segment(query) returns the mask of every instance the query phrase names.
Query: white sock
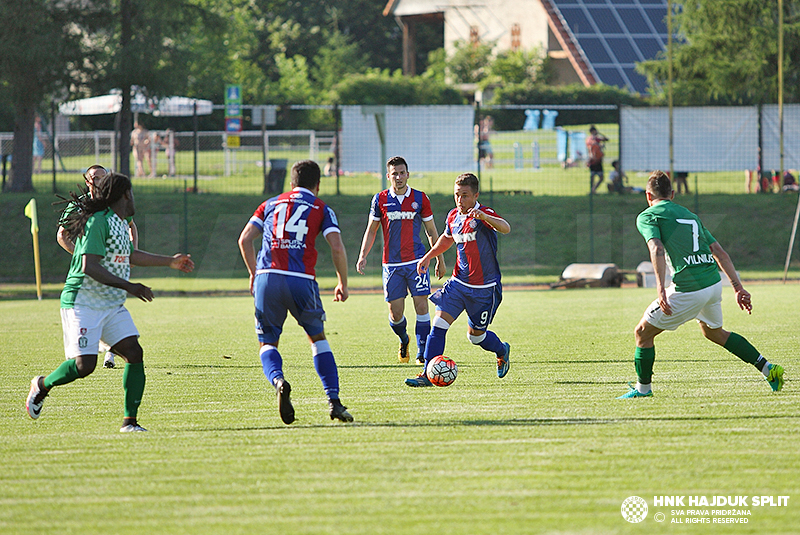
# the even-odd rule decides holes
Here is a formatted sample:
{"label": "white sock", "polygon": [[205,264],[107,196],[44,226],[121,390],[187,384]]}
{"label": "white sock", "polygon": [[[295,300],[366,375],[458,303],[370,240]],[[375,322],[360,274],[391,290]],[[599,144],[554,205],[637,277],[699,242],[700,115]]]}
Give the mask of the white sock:
{"label": "white sock", "polygon": [[769,371],[770,363],[765,359],[764,358],[764,363],[762,369],[761,368],[761,372],[766,378],[769,374]]}
{"label": "white sock", "polygon": [[646,394],[651,392],[652,388],[651,384],[642,384],[637,381],[636,386],[637,391],[641,394]]}

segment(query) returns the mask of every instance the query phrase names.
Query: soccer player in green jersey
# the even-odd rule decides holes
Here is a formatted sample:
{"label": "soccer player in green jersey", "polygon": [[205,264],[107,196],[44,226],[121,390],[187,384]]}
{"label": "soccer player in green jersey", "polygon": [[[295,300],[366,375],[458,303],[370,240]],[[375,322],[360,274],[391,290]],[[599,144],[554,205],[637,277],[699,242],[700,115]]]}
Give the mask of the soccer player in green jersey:
{"label": "soccer player in green jersey", "polygon": [[[98,178],[110,172],[101,165],[96,164],[89,167],[83,175],[87,189],[87,195],[92,196],[94,188],[94,181]],[[66,230],[63,226],[59,226],[57,233],[57,243],[72,256],[75,248],[74,242],[70,239]],[[101,341],[100,346],[101,353],[105,353],[103,368],[115,368],[115,362],[114,355],[106,344]],[[129,232],[131,241],[134,249],[138,249],[138,229],[132,217],[126,219],[129,225]],[[64,211],[65,215],[74,209],[75,205],[71,202]]]}
{"label": "soccer player in green jersey", "polygon": [[[638,382],[617,399],[625,399],[652,396],[651,379],[655,357],[654,338],[665,330],[674,331],[681,325],[693,319],[697,320],[704,336],[758,369],[766,378],[773,391],[782,390],[784,370],[781,366],[769,363],[743,336],[723,329],[721,302],[722,284],[718,269],[722,270],[731,282],[738,306],[749,313],[752,309],[751,296],[743,287],[729,256],[694,213],[672,201],[675,194],[668,175],[656,170],[648,179],[646,194],[649,207],[637,217],[637,227],[647,244],[656,275],[656,285],[658,296],[646,310],[634,332],[636,341],[635,364]],[[672,272],[672,284],[668,287],[664,286],[668,262]]]}
{"label": "soccer player in green jersey", "polygon": [[53,387],[67,384],[91,374],[97,366],[98,348],[101,340],[126,361],[123,379],[125,413],[121,432],[147,431],[137,423],[137,415],[145,384],[143,351],[138,341],[139,334],[124,303],[128,293],[144,301],[153,301],[152,289],[142,284],[128,282],[131,264],[141,266],[166,266],[188,273],[195,266],[189,255],[179,254],[172,256],[156,255],[133,248],[126,219],[134,215],[135,206],[131,183],[127,176],[115,173],[108,173],[95,179],[93,194],[80,196],[71,194],[74,205],[61,222],[75,246],[69,272],[61,296],[61,314],[66,360],[51,375],[33,377],[25,408],[32,419],[40,417],[44,400]]}

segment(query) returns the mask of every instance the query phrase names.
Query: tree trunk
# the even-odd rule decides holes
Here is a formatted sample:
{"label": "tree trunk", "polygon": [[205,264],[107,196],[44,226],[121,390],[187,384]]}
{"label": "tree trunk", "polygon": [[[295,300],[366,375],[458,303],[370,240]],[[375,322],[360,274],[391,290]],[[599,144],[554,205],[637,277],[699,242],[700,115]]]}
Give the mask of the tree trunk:
{"label": "tree trunk", "polygon": [[120,165],[119,172],[129,177],[131,176],[130,167],[131,141],[131,133],[132,129],[131,118],[131,86],[123,83],[122,92],[122,104],[120,114],[120,142],[119,146],[120,154]]}
{"label": "tree trunk", "polygon": [[128,60],[129,49],[132,33],[132,9],[131,0],[121,0],[120,7],[121,24],[120,51],[122,66],[122,102],[120,114],[120,141],[119,145],[120,157],[120,166],[118,172],[130,177],[131,133],[132,129],[131,118],[131,71]]}
{"label": "tree trunk", "polygon": [[16,104],[15,111],[14,140],[12,154],[12,160],[10,180],[5,187],[7,192],[26,192],[33,191],[32,175],[33,167],[33,139],[35,107],[26,105]]}

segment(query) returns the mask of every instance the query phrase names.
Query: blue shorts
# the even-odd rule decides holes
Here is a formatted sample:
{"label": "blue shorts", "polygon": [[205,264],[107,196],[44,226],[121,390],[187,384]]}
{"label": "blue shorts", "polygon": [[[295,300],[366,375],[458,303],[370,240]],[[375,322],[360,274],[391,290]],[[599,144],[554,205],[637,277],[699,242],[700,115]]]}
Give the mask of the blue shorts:
{"label": "blue shorts", "polygon": [[409,291],[412,296],[429,295],[431,291],[429,271],[423,274],[418,274],[416,270],[416,263],[406,265],[390,267],[383,265],[383,284],[385,299],[388,302],[405,298]]}
{"label": "blue shorts", "polygon": [[254,284],[255,321],[258,340],[263,343],[274,344],[278,342],[288,311],[310,337],[324,332],[325,315],[319,293],[318,285],[315,280],[275,273],[256,274]]}
{"label": "blue shorts", "polygon": [[502,300],[502,287],[500,283],[488,288],[472,288],[451,280],[446,281],[443,287],[430,296],[430,300],[436,305],[436,309],[446,313],[455,319],[466,309],[468,317],[468,324],[471,328],[483,331],[487,330]]}

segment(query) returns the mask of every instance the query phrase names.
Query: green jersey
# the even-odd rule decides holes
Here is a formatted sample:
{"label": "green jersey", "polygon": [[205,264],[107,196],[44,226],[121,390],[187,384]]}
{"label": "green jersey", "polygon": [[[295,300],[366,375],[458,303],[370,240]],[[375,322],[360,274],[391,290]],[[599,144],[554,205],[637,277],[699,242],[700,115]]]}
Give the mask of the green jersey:
{"label": "green jersey", "polygon": [[698,216],[687,209],[669,200],[662,200],[644,210],[637,218],[637,228],[646,241],[656,238],[663,242],[676,290],[680,292],[693,292],[713,285],[721,280],[716,262],[709,247],[716,240],[703,225]]}
{"label": "green jersey", "polygon": [[61,308],[72,308],[76,305],[102,309],[121,305],[126,301],[127,291],[102,284],[83,273],[83,254],[101,255],[100,265],[116,276],[128,280],[130,276],[130,256],[132,246],[129,233],[129,224],[118,216],[113,210],[107,209],[91,215],[86,224],[83,236],[77,239],[69,271],[61,297]]}

